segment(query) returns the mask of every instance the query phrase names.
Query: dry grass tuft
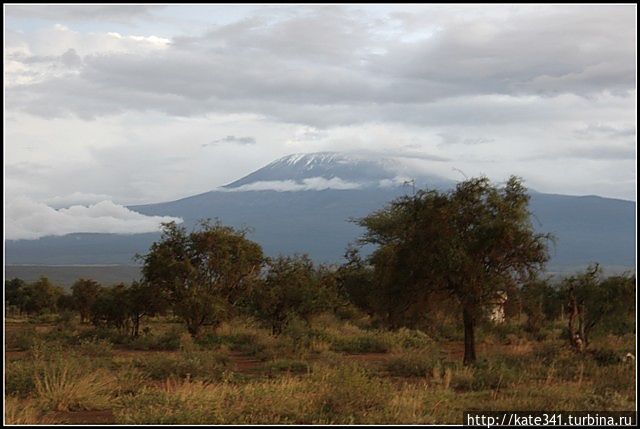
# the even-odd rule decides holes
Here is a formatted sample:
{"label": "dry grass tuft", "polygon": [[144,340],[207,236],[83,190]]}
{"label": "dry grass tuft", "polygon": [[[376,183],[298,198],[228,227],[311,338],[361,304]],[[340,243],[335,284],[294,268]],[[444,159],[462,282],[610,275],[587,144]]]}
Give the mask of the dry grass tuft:
{"label": "dry grass tuft", "polygon": [[96,370],[86,374],[76,361],[59,359],[49,362],[42,363],[42,371],[35,376],[35,387],[37,400],[43,409],[57,411],[88,410],[96,410],[108,408],[111,403],[110,393],[115,387],[114,378],[104,370]]}

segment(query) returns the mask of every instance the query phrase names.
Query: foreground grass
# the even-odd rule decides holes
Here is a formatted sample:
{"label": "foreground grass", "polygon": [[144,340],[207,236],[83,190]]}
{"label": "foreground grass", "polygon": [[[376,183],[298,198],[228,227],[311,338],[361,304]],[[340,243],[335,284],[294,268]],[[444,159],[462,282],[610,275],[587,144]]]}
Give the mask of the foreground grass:
{"label": "foreground grass", "polygon": [[504,339],[494,338],[481,345],[481,359],[475,367],[460,366],[457,343],[436,343],[419,331],[384,332],[327,317],[316,319],[311,326],[294,326],[278,338],[248,321],[234,321],[193,341],[178,324],[159,321],[151,325],[146,335],[132,342],[109,332],[99,332],[86,327],[71,326],[42,329],[16,324],[7,335],[7,349],[5,414],[6,424],[63,423],[73,414],[108,411],[114,424],[285,424],[290,423],[459,424],[464,410],[631,410],[635,408],[635,367],[614,357],[634,348],[635,336],[599,338],[596,353],[578,357],[554,336],[538,343],[522,337]]}

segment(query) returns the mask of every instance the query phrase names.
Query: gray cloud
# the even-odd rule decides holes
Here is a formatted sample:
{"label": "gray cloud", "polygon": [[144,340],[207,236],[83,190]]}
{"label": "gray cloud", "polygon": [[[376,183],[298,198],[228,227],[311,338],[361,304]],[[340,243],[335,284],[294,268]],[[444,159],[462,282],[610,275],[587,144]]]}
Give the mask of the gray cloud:
{"label": "gray cloud", "polygon": [[92,20],[99,21],[107,20],[112,22],[129,23],[134,20],[152,17],[152,11],[165,7],[160,5],[61,5],[52,4],[48,5],[6,5],[6,15],[13,18],[36,18],[57,21],[63,20],[76,21]]}
{"label": "gray cloud", "polygon": [[636,128],[633,126],[616,126],[604,124],[590,124],[584,127],[575,130],[574,134],[580,138],[585,139],[608,138],[614,139],[635,137],[636,133]]}
{"label": "gray cloud", "polygon": [[[635,6],[386,6],[220,7],[179,6],[167,11],[91,6],[87,9],[26,6],[6,10],[5,85],[7,191],[53,205],[74,197],[89,205],[92,195],[110,196],[119,203],[132,204],[164,201],[206,191],[241,177],[279,157],[297,152],[342,151],[401,157],[417,171],[452,176],[451,165],[470,175],[484,173],[499,180],[514,172],[530,180],[533,188],[554,192],[591,193],[597,190],[605,195],[635,199],[633,157],[635,140]],[[135,22],[133,34],[118,24]],[[215,150],[202,150],[203,143],[216,145]]]}
{"label": "gray cloud", "polygon": [[225,137],[211,141],[213,142],[201,145],[204,147],[211,146],[216,146],[222,144],[227,144],[248,145],[252,145],[256,144],[255,138],[247,136],[242,137],[238,137],[233,135],[229,135]]}
{"label": "gray cloud", "polygon": [[635,145],[631,145],[609,144],[610,145],[588,146],[576,146],[556,151],[552,151],[522,158],[520,159],[527,161],[546,159],[577,159],[600,160],[632,160],[636,158],[636,150]]}
{"label": "gray cloud", "polygon": [[441,137],[442,141],[438,146],[459,145],[471,146],[483,144],[490,143],[494,141],[494,139],[483,137],[462,137],[458,135],[446,132],[437,134]]}
{"label": "gray cloud", "polygon": [[[175,38],[167,49],[145,55],[105,52],[86,56],[80,74],[12,88],[7,91],[7,104],[37,115],[56,117],[72,114],[89,119],[130,110],[158,110],[172,115],[189,116],[211,113],[258,113],[277,120],[317,126],[339,125],[377,120],[420,121],[431,103],[453,98],[477,97],[499,94],[511,96],[575,94],[579,96],[593,96],[605,92],[624,95],[635,89],[634,20],[625,7],[586,7],[580,8],[557,8],[550,12],[515,14],[507,21],[480,17],[445,21],[430,37],[407,42],[398,37],[377,35],[375,24],[344,8],[336,7],[317,7],[274,21],[256,17],[216,27],[200,37]],[[332,115],[316,114],[324,110],[337,111]]]}

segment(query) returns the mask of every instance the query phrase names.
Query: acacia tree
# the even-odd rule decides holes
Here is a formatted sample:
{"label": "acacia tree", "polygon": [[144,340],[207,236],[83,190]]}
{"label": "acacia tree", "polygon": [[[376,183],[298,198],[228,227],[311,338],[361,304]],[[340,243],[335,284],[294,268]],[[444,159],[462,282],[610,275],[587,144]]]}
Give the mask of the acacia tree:
{"label": "acacia tree", "polygon": [[96,326],[102,325],[116,328],[121,334],[125,335],[130,332],[130,303],[127,284],[121,283],[107,288],[101,287],[97,297],[91,307],[92,323]]}
{"label": "acacia tree", "polygon": [[332,308],[337,302],[338,296],[335,283],[323,267],[315,267],[307,255],[298,255],[291,257],[282,256],[267,260],[268,270],[263,280],[255,283],[250,294],[248,306],[253,314],[259,319],[269,324],[274,335],[280,334],[294,316],[308,322],[310,316],[324,310]]}
{"label": "acacia tree", "polygon": [[359,254],[358,249],[350,246],[344,255],[348,261],[337,269],[336,276],[340,291],[348,300],[352,304],[359,309],[372,316],[376,314],[379,307],[376,297],[376,292],[372,286],[373,282],[373,271],[364,259]]}
{"label": "acacia tree", "polygon": [[218,325],[245,293],[248,287],[258,277],[263,261],[263,254],[260,246],[246,238],[247,230],[239,230],[208,221],[200,221],[200,229],[189,232],[172,222],[163,224],[163,232],[160,240],[152,245],[148,254],[141,256],[143,263],[143,274],[146,282],[157,287],[164,292],[173,309],[174,313],[183,319],[191,336],[196,336],[203,325]]}
{"label": "acacia tree", "polygon": [[24,310],[25,304],[25,289],[27,285],[25,281],[19,278],[14,278],[11,280],[5,280],[5,301],[7,306],[15,306],[21,314]]}
{"label": "acacia tree", "polygon": [[592,264],[581,273],[565,278],[562,283],[561,287],[567,301],[568,314],[568,330],[570,342],[576,351],[583,352],[588,347],[592,332],[598,327],[602,327],[617,330],[632,327],[635,308],[635,276],[627,275],[613,276],[603,279],[601,267],[597,264]]}
{"label": "acacia tree", "polygon": [[134,281],[128,289],[128,300],[131,323],[131,336],[135,337],[139,336],[139,331],[141,320],[145,317],[150,317],[163,312],[167,306],[167,301],[162,291],[154,285],[144,281],[140,282]]}
{"label": "acacia tree", "polygon": [[558,317],[560,315],[562,306],[562,300],[559,295],[559,288],[552,286],[549,278],[536,278],[522,285],[519,292],[519,298],[521,307],[527,317],[526,330],[534,334],[538,334],[544,324],[548,321]]}
{"label": "acacia tree", "polygon": [[79,312],[81,324],[89,319],[92,307],[99,295],[101,288],[100,284],[93,280],[80,278],[71,287],[74,307]]}
{"label": "acacia tree", "polygon": [[381,293],[384,305],[380,310],[392,327],[398,327],[407,315],[426,309],[435,292],[446,292],[457,300],[462,310],[465,342],[464,363],[470,364],[476,361],[475,340],[475,327],[479,318],[501,293],[534,276],[548,259],[547,242],[551,235],[534,233],[527,208],[529,197],[519,178],[512,176],[502,189],[492,185],[487,178],[475,178],[459,183],[455,189],[445,192],[433,190],[420,190],[415,195],[401,197],[382,209],[356,222],[367,230],[359,243],[378,245],[368,261],[374,266],[375,279],[374,286]]}
{"label": "acacia tree", "polygon": [[58,299],[64,292],[62,287],[54,285],[46,276],[42,276],[36,282],[28,284],[21,289],[23,293],[23,309],[27,314],[31,314],[35,313],[40,314],[47,312],[55,312],[57,309],[57,303]]}

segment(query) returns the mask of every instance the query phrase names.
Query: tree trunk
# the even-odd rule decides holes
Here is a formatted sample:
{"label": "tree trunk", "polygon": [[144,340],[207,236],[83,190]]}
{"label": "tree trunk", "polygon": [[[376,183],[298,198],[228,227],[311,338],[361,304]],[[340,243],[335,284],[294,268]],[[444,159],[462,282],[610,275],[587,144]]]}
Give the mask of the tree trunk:
{"label": "tree trunk", "polygon": [[140,316],[136,314],[134,317],[134,321],[133,334],[134,337],[138,337],[139,335],[140,317]]}
{"label": "tree trunk", "polygon": [[186,319],[187,329],[193,338],[197,337],[198,334],[200,329],[201,323],[199,323],[199,319],[196,317],[192,317],[194,318],[190,318]]}
{"label": "tree trunk", "polygon": [[[585,345],[584,329],[582,307],[579,306],[573,289],[570,290],[568,307],[569,313],[568,327],[571,345],[573,346],[575,350],[581,353],[584,351]],[[575,323],[579,323],[576,329]]]}
{"label": "tree trunk", "polygon": [[471,310],[466,306],[463,309],[464,339],[464,357],[463,361],[464,365],[469,365],[475,363],[476,359],[475,342],[474,330],[475,326],[475,319]]}

